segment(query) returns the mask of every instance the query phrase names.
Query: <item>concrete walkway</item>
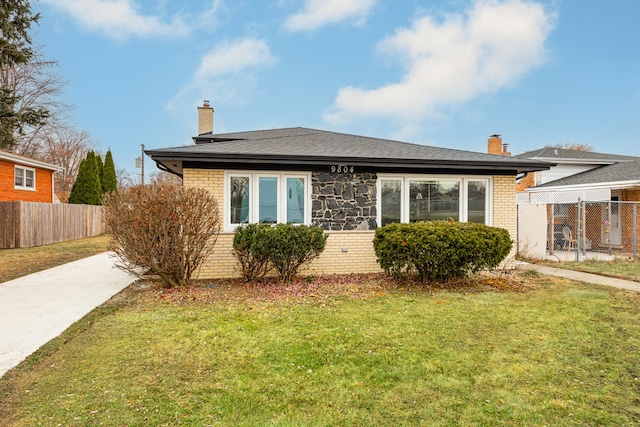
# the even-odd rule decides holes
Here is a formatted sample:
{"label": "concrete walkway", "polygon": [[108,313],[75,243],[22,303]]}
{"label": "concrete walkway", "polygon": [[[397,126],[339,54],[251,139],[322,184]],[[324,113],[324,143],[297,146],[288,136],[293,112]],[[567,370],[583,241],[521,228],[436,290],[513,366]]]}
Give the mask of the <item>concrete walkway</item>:
{"label": "concrete walkway", "polygon": [[534,270],[544,275],[556,276],[582,282],[590,283],[614,287],[622,289],[640,292],[640,283],[632,281],[609,277],[593,274],[558,268],[526,263],[522,263],[520,268]]}
{"label": "concrete walkway", "polygon": [[0,283],[0,377],[46,343],[59,335],[72,324],[128,286],[136,278],[113,266],[116,260],[107,253],[103,253],[3,283]]}

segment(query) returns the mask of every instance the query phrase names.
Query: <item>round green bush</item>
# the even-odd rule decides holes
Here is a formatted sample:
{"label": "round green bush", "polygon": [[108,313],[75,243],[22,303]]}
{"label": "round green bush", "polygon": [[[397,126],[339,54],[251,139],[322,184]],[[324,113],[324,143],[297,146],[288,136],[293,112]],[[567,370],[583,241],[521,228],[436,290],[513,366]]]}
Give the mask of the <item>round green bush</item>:
{"label": "round green bush", "polygon": [[374,248],[379,265],[389,274],[399,277],[413,274],[417,274],[419,280],[424,282],[429,280],[440,281],[458,277],[463,277],[481,270],[495,268],[504,260],[511,250],[512,242],[507,230],[475,223],[455,223],[443,221],[432,221],[405,224],[393,223],[377,229],[374,239]]}

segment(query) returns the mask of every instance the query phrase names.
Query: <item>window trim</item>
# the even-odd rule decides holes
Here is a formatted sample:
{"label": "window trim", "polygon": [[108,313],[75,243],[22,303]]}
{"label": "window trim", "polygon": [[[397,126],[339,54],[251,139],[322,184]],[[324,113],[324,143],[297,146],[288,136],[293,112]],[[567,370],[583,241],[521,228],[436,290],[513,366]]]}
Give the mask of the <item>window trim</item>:
{"label": "window trim", "polygon": [[416,174],[378,174],[377,197],[377,222],[381,227],[382,223],[382,187],[381,182],[384,180],[401,180],[401,223],[408,223],[410,215],[410,208],[409,210],[410,198],[409,191],[410,181],[418,180],[423,181],[456,180],[460,182],[459,205],[459,222],[468,222],[468,183],[471,181],[483,181],[486,185],[486,192],[485,196],[486,210],[485,225],[493,225],[493,177],[480,175],[438,175]]}
{"label": "window trim", "polygon": [[[29,191],[36,191],[36,179],[37,173],[36,169],[20,165],[14,165],[14,189],[18,190]],[[27,171],[31,171],[33,174],[33,186],[26,186],[27,178]],[[22,181],[23,179],[23,184],[21,185],[16,184],[17,170],[22,170],[23,172]]]}
{"label": "window trim", "polygon": [[239,226],[245,224],[231,224],[231,213],[230,186],[232,177],[249,177],[249,219],[248,223],[255,223],[259,215],[259,182],[260,178],[269,177],[276,177],[278,180],[277,195],[277,219],[276,223],[286,223],[287,215],[287,188],[287,178],[302,178],[304,181],[304,189],[305,193],[304,202],[304,221],[300,224],[311,225],[311,201],[312,195],[311,172],[287,171],[266,171],[244,170],[230,170],[224,172],[223,201],[224,231],[229,232],[233,231]]}

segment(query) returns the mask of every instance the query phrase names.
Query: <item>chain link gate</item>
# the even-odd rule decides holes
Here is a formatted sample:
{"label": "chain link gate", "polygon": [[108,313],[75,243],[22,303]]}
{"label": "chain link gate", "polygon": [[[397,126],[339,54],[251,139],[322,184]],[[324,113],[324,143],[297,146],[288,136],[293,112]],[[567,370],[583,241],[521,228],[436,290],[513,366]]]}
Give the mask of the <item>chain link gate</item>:
{"label": "chain link gate", "polygon": [[640,228],[638,224],[638,202],[625,202],[613,200],[596,202],[582,201],[575,203],[555,203],[547,205],[547,249],[549,254],[563,260],[606,259],[622,258],[637,259],[637,245]]}

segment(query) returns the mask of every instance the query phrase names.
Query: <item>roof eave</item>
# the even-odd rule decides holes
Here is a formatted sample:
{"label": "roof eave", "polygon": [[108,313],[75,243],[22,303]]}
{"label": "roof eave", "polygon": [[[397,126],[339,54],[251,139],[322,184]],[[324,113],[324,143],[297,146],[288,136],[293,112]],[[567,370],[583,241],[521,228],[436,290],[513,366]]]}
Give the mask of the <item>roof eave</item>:
{"label": "roof eave", "polygon": [[626,160],[597,159],[586,159],[564,158],[536,157],[531,157],[530,160],[536,160],[546,162],[560,163],[577,164],[585,164],[606,165],[610,165],[622,162],[628,162],[633,160]]}
{"label": "roof eave", "polygon": [[358,157],[295,156],[230,154],[220,155],[209,155],[201,153],[194,155],[190,153],[164,153],[160,151],[149,150],[144,152],[157,162],[169,162],[173,161],[201,163],[219,162],[248,165],[254,164],[261,165],[269,164],[280,165],[326,165],[347,164],[355,166],[390,168],[402,168],[449,167],[460,170],[481,168],[498,171],[515,171],[519,173],[548,170],[556,164],[533,161],[518,161],[514,162],[473,160],[429,160],[384,158],[374,159]]}
{"label": "roof eave", "polygon": [[17,164],[32,167],[36,167],[49,170],[56,172],[63,172],[64,168],[56,165],[25,157],[16,154],[2,151],[4,152],[0,152],[0,158]]}

